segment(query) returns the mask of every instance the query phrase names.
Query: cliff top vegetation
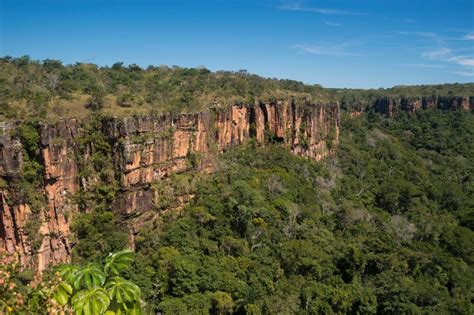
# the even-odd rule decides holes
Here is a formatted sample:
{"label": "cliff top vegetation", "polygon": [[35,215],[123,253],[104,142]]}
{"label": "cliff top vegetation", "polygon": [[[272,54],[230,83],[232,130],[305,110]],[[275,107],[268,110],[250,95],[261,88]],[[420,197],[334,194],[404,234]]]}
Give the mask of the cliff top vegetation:
{"label": "cliff top vegetation", "polygon": [[176,66],[150,66],[143,68],[135,64],[125,65],[121,62],[103,67],[88,63],[80,63],[65,65],[59,60],[46,59],[42,61],[34,60],[27,56],[16,58],[4,56],[0,60],[0,119],[16,119],[32,116],[44,119],[54,119],[60,117],[84,117],[95,111],[100,111],[118,116],[153,113],[198,111],[211,106],[226,106],[238,103],[253,104],[256,100],[269,101],[293,98],[299,102],[323,103],[336,102],[359,104],[366,106],[380,96],[402,97],[407,96],[474,96],[474,84],[449,84],[429,86],[398,86],[388,89],[365,90],[351,89],[328,89],[316,84],[311,85],[296,81],[262,77],[249,73],[245,70],[212,72],[205,68],[184,68]]}

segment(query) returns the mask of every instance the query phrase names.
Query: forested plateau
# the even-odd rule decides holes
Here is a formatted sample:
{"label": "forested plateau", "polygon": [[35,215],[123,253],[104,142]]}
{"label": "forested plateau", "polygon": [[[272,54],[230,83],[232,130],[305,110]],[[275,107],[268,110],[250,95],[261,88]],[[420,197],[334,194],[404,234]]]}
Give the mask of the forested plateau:
{"label": "forested plateau", "polygon": [[68,66],[57,60],[36,61],[28,57],[0,59],[0,314],[72,313],[86,314],[472,314],[474,294],[474,83],[401,87],[374,90],[330,89],[294,81],[258,77],[243,70],[235,72],[160,66],[142,67],[117,63],[109,67],[80,63]]}

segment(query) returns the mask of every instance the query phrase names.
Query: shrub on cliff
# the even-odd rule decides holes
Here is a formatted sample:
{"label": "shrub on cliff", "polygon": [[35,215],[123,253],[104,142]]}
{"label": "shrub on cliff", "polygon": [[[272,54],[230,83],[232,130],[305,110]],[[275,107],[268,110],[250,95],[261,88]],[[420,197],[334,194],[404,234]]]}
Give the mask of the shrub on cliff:
{"label": "shrub on cliff", "polygon": [[118,106],[123,107],[132,107],[133,103],[135,100],[134,96],[132,94],[128,93],[125,93],[117,97],[117,102]]}
{"label": "shrub on cliff", "polygon": [[85,106],[87,108],[93,111],[97,111],[103,108],[104,104],[104,98],[100,96],[96,96],[92,95],[94,96],[90,96]]}

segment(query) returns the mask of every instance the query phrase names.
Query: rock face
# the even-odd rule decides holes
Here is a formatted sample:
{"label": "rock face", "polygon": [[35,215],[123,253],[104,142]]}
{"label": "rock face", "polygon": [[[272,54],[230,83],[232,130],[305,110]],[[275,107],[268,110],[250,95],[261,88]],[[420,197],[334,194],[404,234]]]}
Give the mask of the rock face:
{"label": "rock face", "polygon": [[40,135],[41,143],[41,154],[44,167],[44,191],[46,198],[46,207],[42,212],[40,234],[45,235],[37,256],[37,265],[39,270],[43,270],[49,265],[67,261],[70,254],[70,246],[68,242],[69,231],[68,214],[77,211],[77,205],[71,202],[69,196],[78,190],[78,167],[75,159],[74,153],[76,146],[74,138],[78,131],[78,122],[74,119],[62,121],[54,125],[48,125],[42,126]]}
{"label": "rock face", "polygon": [[421,109],[436,108],[446,110],[455,110],[459,109],[466,110],[474,110],[474,97],[463,97],[453,96],[451,97],[425,97],[401,98],[395,98],[385,97],[377,99],[374,105],[374,109],[378,112],[385,114],[389,117],[393,117],[403,111],[413,113]]}
{"label": "rock face", "polygon": [[[154,208],[159,193],[152,189],[152,184],[160,181],[172,174],[195,170],[212,171],[215,155],[253,139],[257,144],[277,143],[287,148],[297,155],[318,160],[333,154],[338,142],[340,126],[339,105],[297,105],[290,102],[266,103],[259,103],[250,106],[238,105],[226,108],[211,109],[205,112],[179,115],[149,116],[122,118],[104,118],[100,120],[100,131],[110,145],[114,176],[119,180],[120,191],[113,206],[114,211],[126,214],[133,214],[145,212]],[[19,255],[23,266],[41,271],[51,265],[70,260],[71,249],[69,224],[70,218],[80,210],[73,197],[79,190],[87,191],[87,182],[92,180],[81,175],[80,168],[90,157],[79,152],[89,152],[92,148],[84,148],[80,139],[85,136],[86,122],[80,122],[75,119],[67,119],[54,124],[39,125],[39,156],[37,160],[42,166],[42,175],[35,190],[45,201],[35,206],[21,194],[22,188],[18,184],[24,170],[26,146],[13,134],[16,126],[7,124],[0,125],[0,175],[2,179],[0,189],[0,251]]]}
{"label": "rock face", "polygon": [[15,189],[9,191],[5,182],[10,181],[18,176],[23,163],[23,157],[22,144],[17,140],[12,138],[9,133],[12,127],[10,124],[3,123],[0,127],[0,171],[2,175],[2,187],[0,191],[1,208],[0,217],[0,231],[2,246],[5,251],[11,253],[18,253],[20,256],[20,262],[24,265],[29,265],[29,255],[31,252],[31,245],[25,232],[25,224],[28,218],[31,214],[30,206],[24,202]]}
{"label": "rock face", "polygon": [[[68,200],[68,192],[75,192],[78,188],[78,171],[75,159],[71,158],[75,145],[73,136],[77,133],[77,120],[72,119],[52,125],[43,125],[39,131],[40,137],[40,162],[44,169],[44,177],[40,180],[43,184],[37,192],[45,201],[41,208],[33,211],[32,206],[24,192],[25,188],[23,183],[18,179],[22,176],[25,152],[22,144],[19,140],[12,137],[14,126],[4,124],[0,141],[0,174],[4,182],[0,190],[0,250],[18,254],[23,265],[29,267],[37,267],[40,271],[52,263],[64,262],[68,260],[70,247],[68,243],[69,227],[67,217],[68,213],[77,210],[77,206]],[[27,233],[36,227],[34,235]],[[37,244],[38,248],[34,248],[33,243]],[[33,193],[27,190],[26,194]]]}

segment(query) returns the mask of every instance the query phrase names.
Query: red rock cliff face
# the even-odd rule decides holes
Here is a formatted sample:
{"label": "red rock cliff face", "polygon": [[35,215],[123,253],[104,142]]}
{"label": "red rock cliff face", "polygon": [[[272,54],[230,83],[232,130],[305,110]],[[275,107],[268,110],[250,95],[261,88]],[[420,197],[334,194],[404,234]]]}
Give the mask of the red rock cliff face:
{"label": "red rock cliff face", "polygon": [[395,98],[385,97],[377,100],[374,105],[375,110],[388,116],[389,117],[393,117],[402,111],[413,113],[421,109],[436,108],[446,110],[455,110],[459,109],[464,110],[474,110],[474,97],[463,97],[454,96],[450,97],[423,97],[401,98]]}
{"label": "red rock cliff face", "polygon": [[70,254],[70,246],[68,241],[69,231],[69,223],[68,219],[69,215],[77,211],[77,205],[71,202],[70,198],[79,188],[78,168],[75,158],[76,143],[74,138],[78,131],[78,122],[74,118],[66,121],[62,121],[52,126],[48,125],[41,127],[41,154],[44,166],[44,192],[46,199],[46,207],[42,212],[40,234],[45,235],[37,256],[37,268],[42,271],[49,265],[68,261]]}
{"label": "red rock cliff face", "polygon": [[[40,180],[43,184],[36,193],[40,194],[45,201],[41,209],[32,210],[32,205],[28,203],[27,196],[22,195],[25,188],[17,181],[22,172],[24,151],[20,141],[11,137],[13,126],[4,124],[0,141],[0,174],[3,180],[8,185],[3,185],[0,190],[0,250],[19,255],[23,266],[42,270],[52,263],[66,262],[69,258],[70,248],[68,241],[69,232],[68,213],[75,212],[78,208],[68,200],[69,192],[74,193],[78,188],[78,172],[73,153],[75,145],[73,136],[77,131],[77,120],[71,119],[54,125],[41,127],[40,154],[44,170],[44,177]],[[34,236],[27,233],[28,226],[37,226]],[[32,243],[36,243],[38,248],[33,248]]]}
{"label": "red rock cliff face", "polygon": [[10,138],[10,131],[12,126],[8,124],[2,124],[0,127],[0,171],[3,179],[0,191],[0,228],[1,244],[4,251],[11,253],[18,253],[20,256],[20,262],[26,266],[30,264],[29,257],[31,253],[31,245],[26,235],[25,226],[27,219],[31,214],[31,210],[29,205],[25,203],[19,191],[22,187],[16,187],[16,189],[9,191],[7,183],[18,177],[23,161],[23,156],[22,145],[18,140]]}
{"label": "red rock cliff face", "polygon": [[[258,104],[254,106],[234,106],[224,109],[214,109],[208,112],[182,115],[175,117],[168,116],[156,117],[139,117],[120,120],[112,119],[106,125],[106,134],[110,135],[114,143],[120,143],[114,153],[115,167],[121,173],[121,185],[125,191],[117,201],[117,208],[128,213],[148,211],[159,196],[148,188],[152,182],[161,180],[173,173],[185,172],[191,168],[211,170],[213,157],[233,146],[241,145],[252,139],[261,145],[271,141],[279,143],[298,155],[319,160],[333,153],[338,141],[340,127],[338,106],[315,105],[311,106],[298,106],[288,103],[278,103],[276,104]],[[194,164],[190,163],[191,157],[196,157]]]}
{"label": "red rock cliff face", "polygon": [[[200,113],[178,115],[150,116],[123,118],[106,118],[101,120],[101,131],[112,145],[112,158],[115,177],[120,179],[120,193],[113,207],[117,211],[124,213],[140,213],[152,209],[158,196],[150,185],[175,173],[185,172],[191,169],[212,170],[215,155],[254,139],[259,146],[270,142],[279,143],[297,155],[317,160],[333,154],[339,138],[339,107],[335,105],[310,105],[298,106],[288,101],[268,104],[260,103],[250,106],[236,106],[214,109]],[[72,118],[50,125],[43,125],[39,128],[40,138],[40,162],[45,170],[38,191],[45,198],[40,210],[32,211],[31,205],[18,192],[22,189],[12,184],[21,174],[24,150],[22,143],[11,135],[15,125],[1,124],[0,149],[0,175],[3,180],[0,190],[0,251],[19,254],[23,266],[41,271],[49,266],[70,260],[71,247],[69,225],[71,218],[79,209],[71,197],[81,189],[86,190],[88,178],[80,178],[78,158],[88,160],[79,154],[80,138],[84,133],[83,124]],[[26,232],[32,220],[40,226],[35,237]]]}

